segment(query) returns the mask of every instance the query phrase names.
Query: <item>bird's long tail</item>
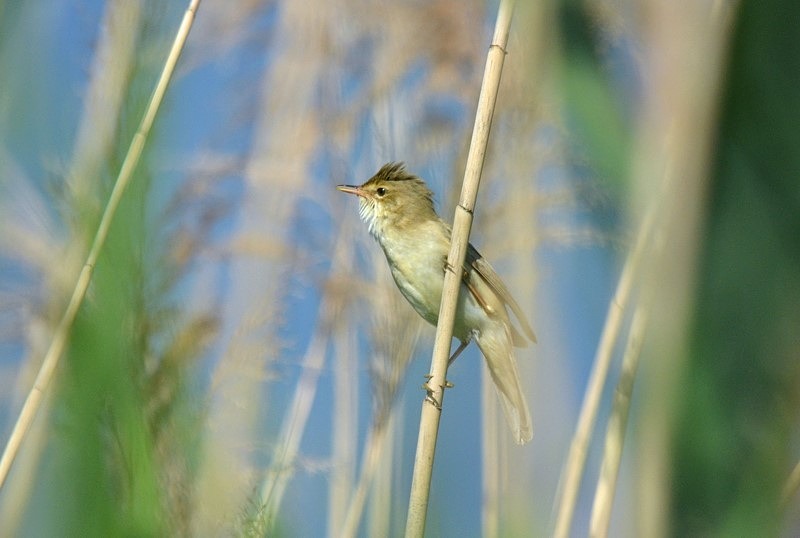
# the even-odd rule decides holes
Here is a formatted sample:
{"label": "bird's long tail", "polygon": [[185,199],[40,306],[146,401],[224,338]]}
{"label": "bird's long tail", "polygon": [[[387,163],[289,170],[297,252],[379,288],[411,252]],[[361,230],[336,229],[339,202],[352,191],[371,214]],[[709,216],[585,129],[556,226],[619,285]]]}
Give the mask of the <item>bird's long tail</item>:
{"label": "bird's long tail", "polygon": [[507,325],[502,322],[498,321],[483,328],[480,333],[475,335],[475,339],[485,358],[487,365],[500,399],[506,417],[518,444],[524,444],[532,439],[532,421],[526,399],[523,393],[513,352],[512,337]]}

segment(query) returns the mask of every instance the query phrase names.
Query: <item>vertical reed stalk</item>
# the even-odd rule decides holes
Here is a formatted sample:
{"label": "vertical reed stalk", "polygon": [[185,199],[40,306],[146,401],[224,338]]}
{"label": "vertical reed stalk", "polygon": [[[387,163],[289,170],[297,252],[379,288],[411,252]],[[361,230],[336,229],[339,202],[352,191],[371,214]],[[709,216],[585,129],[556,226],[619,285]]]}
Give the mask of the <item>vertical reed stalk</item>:
{"label": "vertical reed stalk", "polygon": [[630,329],[620,377],[615,392],[611,416],[607,426],[603,459],[595,493],[590,524],[590,537],[607,538],[621,458],[632,395],[632,392],[648,318],[648,306],[639,305],[634,313]]}
{"label": "vertical reed stalk", "polygon": [[631,292],[653,232],[656,211],[653,207],[645,217],[641,225],[634,245],[628,255],[614,295],[609,305],[605,324],[597,350],[576,429],[564,468],[557,505],[557,517],[553,537],[562,538],[569,536],[577,497],[584,471],[589,442],[593,433],[603,388],[607,378],[613,351],[622,325],[623,315],[628,303]]}
{"label": "vertical reed stalk", "polygon": [[513,0],[501,0],[493,38],[489,49],[459,204],[455,211],[450,252],[447,261],[450,270],[445,271],[444,284],[432,360],[430,386],[433,392],[423,401],[418,440],[405,535],[409,537],[422,537],[424,533],[435,449],[443,402],[448,359],[451,345],[456,306],[472,220],[474,206],[478,191],[505,54],[514,2]]}

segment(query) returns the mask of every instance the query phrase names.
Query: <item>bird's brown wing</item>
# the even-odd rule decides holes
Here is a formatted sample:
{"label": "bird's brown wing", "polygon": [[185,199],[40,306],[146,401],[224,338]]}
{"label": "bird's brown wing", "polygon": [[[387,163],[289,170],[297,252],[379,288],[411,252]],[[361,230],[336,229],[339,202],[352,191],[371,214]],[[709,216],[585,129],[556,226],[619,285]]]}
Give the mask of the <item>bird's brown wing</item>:
{"label": "bird's brown wing", "polygon": [[[489,303],[480,296],[476,286],[471,286],[468,279],[472,277],[473,271],[479,275],[501,300],[505,304],[509,307],[518,321],[523,331],[530,341],[537,342],[536,337],[523,312],[497,273],[470,243],[465,259],[464,276],[468,288],[482,306]],[[511,325],[515,345],[524,345],[524,339],[516,332],[515,328]]]}

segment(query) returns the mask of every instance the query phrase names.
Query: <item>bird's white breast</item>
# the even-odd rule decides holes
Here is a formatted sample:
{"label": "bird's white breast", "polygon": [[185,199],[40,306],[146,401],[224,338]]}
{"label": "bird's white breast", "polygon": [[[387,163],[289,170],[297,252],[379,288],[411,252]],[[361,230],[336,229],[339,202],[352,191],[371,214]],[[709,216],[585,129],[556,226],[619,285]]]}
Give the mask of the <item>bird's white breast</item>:
{"label": "bird's white breast", "polygon": [[[444,268],[449,249],[449,237],[441,224],[437,222],[420,223],[421,228],[409,233],[378,237],[387,258],[394,279],[401,292],[417,312],[432,325],[437,324],[444,279]],[[472,330],[478,328],[485,314],[470,295],[469,291],[462,285],[459,298],[454,335],[463,340],[468,338]]]}
{"label": "bird's white breast", "polygon": [[[396,234],[392,237],[383,237],[381,243],[395,281],[401,292],[421,316],[434,325],[437,321],[444,276],[444,263],[449,245],[434,229],[429,230],[420,230],[407,234]],[[425,240],[418,240],[423,236]]]}

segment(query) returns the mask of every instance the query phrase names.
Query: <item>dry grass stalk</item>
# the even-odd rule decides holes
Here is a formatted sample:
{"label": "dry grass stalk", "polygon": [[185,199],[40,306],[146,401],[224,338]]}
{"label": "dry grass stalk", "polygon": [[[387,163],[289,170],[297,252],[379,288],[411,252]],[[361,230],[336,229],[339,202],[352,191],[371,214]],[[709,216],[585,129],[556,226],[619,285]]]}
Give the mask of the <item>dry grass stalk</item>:
{"label": "dry grass stalk", "polygon": [[396,483],[397,469],[396,461],[403,453],[401,444],[403,440],[402,432],[396,426],[404,423],[402,407],[397,406],[390,416],[385,429],[385,434],[382,451],[373,477],[370,497],[368,506],[366,532],[366,536],[391,536],[397,534],[397,519],[392,512],[392,508],[397,505],[396,501],[398,488]]}
{"label": "dry grass stalk", "polygon": [[639,305],[634,313],[630,328],[619,381],[615,391],[612,412],[607,426],[603,459],[594,498],[590,526],[590,536],[604,538],[608,535],[611,513],[615,494],[634,382],[648,318],[648,306]]}
{"label": "dry grass stalk", "polygon": [[421,537],[424,533],[436,441],[443,400],[448,358],[451,344],[456,305],[472,220],[472,215],[480,180],[505,54],[514,2],[510,0],[503,0],[500,4],[494,34],[488,55],[465,172],[461,198],[455,214],[450,251],[447,262],[453,270],[445,272],[444,285],[432,361],[431,377],[429,384],[433,389],[431,397],[437,404],[432,404],[429,399],[423,401],[414,471],[412,482],[406,529],[406,537]]}
{"label": "dry grass stalk", "polygon": [[653,233],[656,211],[653,209],[648,212],[639,228],[636,240],[628,255],[614,295],[609,305],[606,320],[597,350],[578,421],[564,468],[556,507],[557,511],[554,533],[555,538],[565,538],[569,536],[578,493],[585,466],[589,443],[594,429],[603,389],[605,385],[616,342],[622,327],[623,318],[631,293]]}
{"label": "dry grass stalk", "polygon": [[[300,445],[315,397],[328,343],[327,329],[320,325],[308,347],[302,362],[303,373],[297,384],[293,398],[286,414],[270,468],[267,472],[261,488],[260,499],[265,508],[266,521],[269,527],[273,529],[289,481],[294,474]],[[330,313],[322,315],[329,322]]]}
{"label": "dry grass stalk", "polygon": [[[329,339],[336,319],[340,317],[349,296],[346,292],[347,287],[337,288],[332,286],[323,298],[319,320],[302,362],[302,374],[296,386],[294,395],[286,413],[271,465],[261,487],[261,502],[265,507],[265,515],[268,526],[272,527],[277,521],[277,516],[289,481],[294,474],[294,468],[298,457],[300,445],[309,417],[323,369]],[[348,265],[352,256],[351,239],[348,234],[339,234],[333,256],[332,270],[337,270]]]}
{"label": "dry grass stalk", "polygon": [[0,487],[1,489],[28,430],[35,417],[68,341],[72,326],[89,286],[95,265],[104,245],[117,208],[141,156],[146,141],[158,111],[191,27],[200,0],[192,0],[186,11],[164,66],[144,115],[134,136],[119,173],[103,213],[91,246],[67,307],[55,331],[49,347],[33,386],[24,404],[2,456],[0,460]]}
{"label": "dry grass stalk", "polygon": [[[421,320],[407,305],[396,289],[389,285],[384,285],[370,295],[377,318],[374,324],[372,338],[377,351],[370,366],[375,410],[371,427],[365,440],[361,465],[358,481],[350,496],[343,525],[339,528],[330,529],[331,535],[345,537],[355,536],[359,528],[368,494],[380,471],[392,471],[392,466],[379,467],[385,461],[388,444],[397,436],[390,430],[396,422],[393,418],[394,404],[408,365],[412,358],[420,334]],[[388,525],[390,504],[379,509],[376,500],[371,513]],[[384,264],[380,264],[379,280],[386,282],[389,277]],[[392,477],[384,477],[382,483],[389,485]],[[383,535],[391,532],[387,531],[369,535]],[[375,521],[375,530],[381,525]],[[375,253],[377,258],[383,255]]]}
{"label": "dry grass stalk", "polygon": [[[351,330],[337,330],[333,338],[333,356],[331,360],[333,381],[333,396],[331,444],[331,472],[328,491],[328,535],[335,536],[334,529],[342,529],[347,511],[347,503],[352,491],[355,478],[358,431],[358,391],[353,389],[358,382],[357,375],[359,371],[356,332]],[[340,235],[346,237],[350,235],[345,228]],[[341,293],[347,293],[346,287]]]}
{"label": "dry grass stalk", "polygon": [[493,382],[487,368],[483,367],[481,371],[482,430],[481,435],[483,464],[482,469],[482,500],[481,513],[482,536],[486,538],[495,538],[499,536],[501,515],[501,485],[504,474],[504,461],[500,444],[507,436],[500,430],[506,426],[498,420],[500,411]]}
{"label": "dry grass stalk", "polygon": [[344,522],[339,533],[333,533],[330,535],[345,538],[356,537],[365,503],[367,499],[367,494],[374,478],[387,439],[388,427],[383,427],[374,427],[369,433],[366,441],[360,476],[349,503]]}

